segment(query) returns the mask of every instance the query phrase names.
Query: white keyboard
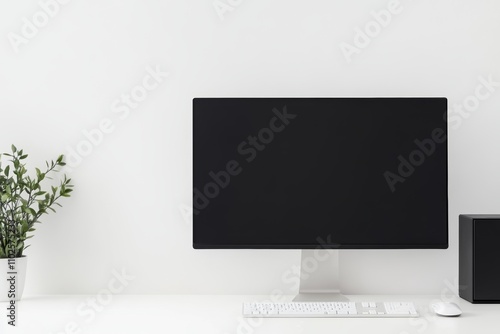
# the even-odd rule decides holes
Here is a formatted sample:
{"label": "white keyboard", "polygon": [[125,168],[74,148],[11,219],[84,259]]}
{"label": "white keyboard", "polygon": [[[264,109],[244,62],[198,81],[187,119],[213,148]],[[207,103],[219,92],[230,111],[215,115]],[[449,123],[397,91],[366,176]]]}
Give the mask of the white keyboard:
{"label": "white keyboard", "polygon": [[375,318],[382,317],[396,317],[400,318],[417,317],[419,316],[412,302],[297,302],[277,303],[253,302],[253,303],[243,303],[243,317],[264,317],[271,318],[288,317],[292,318],[305,317],[335,317],[339,318],[358,317],[371,317]]}

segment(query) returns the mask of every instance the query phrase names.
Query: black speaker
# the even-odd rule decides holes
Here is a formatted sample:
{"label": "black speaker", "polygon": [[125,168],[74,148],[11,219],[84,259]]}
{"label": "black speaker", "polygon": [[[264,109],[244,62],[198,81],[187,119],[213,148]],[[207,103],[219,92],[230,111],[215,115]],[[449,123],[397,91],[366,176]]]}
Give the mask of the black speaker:
{"label": "black speaker", "polygon": [[473,303],[500,303],[500,215],[484,215],[468,214],[459,216],[459,296]]}

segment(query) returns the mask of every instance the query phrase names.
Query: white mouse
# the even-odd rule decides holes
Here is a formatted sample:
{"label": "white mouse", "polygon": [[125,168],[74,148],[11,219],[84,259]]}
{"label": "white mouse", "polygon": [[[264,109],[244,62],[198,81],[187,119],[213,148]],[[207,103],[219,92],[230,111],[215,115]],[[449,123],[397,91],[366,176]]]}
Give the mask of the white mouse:
{"label": "white mouse", "polygon": [[456,317],[462,314],[462,311],[458,305],[454,303],[450,302],[440,302],[435,304],[431,305],[432,308],[437,315],[451,317]]}

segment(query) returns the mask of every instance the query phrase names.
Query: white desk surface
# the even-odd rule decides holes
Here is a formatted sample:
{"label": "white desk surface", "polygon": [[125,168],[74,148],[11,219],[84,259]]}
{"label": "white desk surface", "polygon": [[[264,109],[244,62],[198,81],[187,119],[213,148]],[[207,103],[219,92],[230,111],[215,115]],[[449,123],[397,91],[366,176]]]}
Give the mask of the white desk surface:
{"label": "white desk surface", "polygon": [[[95,305],[99,311],[95,311],[85,303],[95,297],[90,295],[68,295],[66,296],[27,296],[18,304],[17,325],[16,329],[7,325],[6,310],[7,303],[0,303],[0,333],[44,334],[125,333],[165,333],[180,334],[184,333],[209,334],[261,334],[358,333],[405,334],[438,333],[442,334],[465,333],[500,333],[500,305],[482,304],[473,304],[458,298],[454,300],[460,305],[463,311],[462,316],[455,318],[437,317],[428,307],[430,302],[440,296],[348,296],[353,301],[413,301],[417,307],[421,318],[378,318],[374,319],[360,318],[283,318],[249,319],[241,317],[242,301],[263,301],[269,298],[265,296],[177,295],[116,295]],[[278,301],[289,301],[293,296],[284,296]]]}

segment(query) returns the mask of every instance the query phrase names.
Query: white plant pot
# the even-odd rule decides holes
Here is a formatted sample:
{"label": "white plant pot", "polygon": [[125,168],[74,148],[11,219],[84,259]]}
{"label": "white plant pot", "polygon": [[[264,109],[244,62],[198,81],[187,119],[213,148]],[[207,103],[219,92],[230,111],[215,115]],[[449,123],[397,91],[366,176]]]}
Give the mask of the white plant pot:
{"label": "white plant pot", "polygon": [[[27,264],[27,256],[23,256],[19,258],[10,259],[6,258],[0,258],[0,273],[1,277],[0,282],[0,302],[6,302],[14,299],[18,301],[21,299],[23,292],[25,283]],[[14,270],[11,269],[12,261],[14,259]],[[15,275],[15,281],[12,280],[8,281]],[[13,296],[11,291],[14,291],[15,299]],[[11,272],[15,272],[17,274],[11,274]],[[11,282],[15,283],[12,287]],[[14,286],[14,289],[10,289]],[[11,297],[8,297],[10,293]]]}

